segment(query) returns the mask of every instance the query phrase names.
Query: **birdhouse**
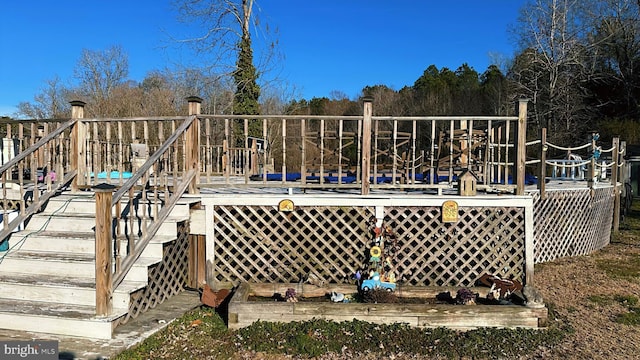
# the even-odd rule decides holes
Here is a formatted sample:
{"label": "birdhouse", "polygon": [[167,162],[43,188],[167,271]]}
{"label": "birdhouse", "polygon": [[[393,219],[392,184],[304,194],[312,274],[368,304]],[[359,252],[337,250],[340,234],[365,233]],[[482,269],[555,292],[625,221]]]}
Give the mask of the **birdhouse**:
{"label": "birdhouse", "polygon": [[469,170],[464,170],[458,178],[459,194],[461,196],[476,196],[477,178],[473,172]]}

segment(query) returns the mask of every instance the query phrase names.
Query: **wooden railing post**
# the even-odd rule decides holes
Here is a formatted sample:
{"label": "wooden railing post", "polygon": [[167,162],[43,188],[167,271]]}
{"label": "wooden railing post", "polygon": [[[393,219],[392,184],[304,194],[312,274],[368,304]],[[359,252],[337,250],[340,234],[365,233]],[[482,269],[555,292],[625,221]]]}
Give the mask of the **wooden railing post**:
{"label": "wooden railing post", "polygon": [[613,230],[614,234],[617,234],[619,232],[620,216],[620,190],[618,185],[619,179],[619,175],[618,166],[620,157],[619,154],[619,147],[620,141],[619,137],[614,137],[613,142],[611,174],[611,182],[613,183],[614,191],[614,207]]}
{"label": "wooden railing post", "polygon": [[112,297],[113,292],[112,271],[112,199],[114,188],[116,186],[104,183],[98,185],[93,188],[96,194],[95,209],[96,218],[95,239],[95,268],[96,290],[96,316],[106,316],[110,314],[113,306]]}
{"label": "wooden railing post", "polygon": [[[71,186],[72,192],[77,192],[80,185],[84,184],[84,178],[82,177],[83,173],[80,172],[80,163],[85,164],[81,158],[80,150],[83,147],[79,144],[84,143],[84,138],[80,129],[81,125],[81,121],[77,120],[71,130],[70,142],[71,152],[70,163],[71,171],[76,171],[76,175],[73,180]],[[78,100],[69,102],[72,106],[71,117],[72,119],[80,119],[84,118],[84,107],[86,103]]]}
{"label": "wooden railing post", "polygon": [[593,189],[597,181],[596,166],[596,154],[597,146],[596,142],[599,137],[596,133],[593,133],[591,137],[592,146],[591,147],[592,154],[590,159],[590,163],[588,167],[588,178],[587,182],[589,189]]}
{"label": "wooden railing post", "polygon": [[362,150],[361,163],[361,195],[368,195],[370,188],[370,172],[371,150],[371,136],[372,114],[372,98],[367,97],[364,98],[362,130],[362,145],[361,152]]}
{"label": "wooden railing post", "polygon": [[547,128],[541,128],[541,132],[540,137],[541,135],[540,152],[540,165],[538,181],[538,187],[540,194],[541,199],[546,199],[546,156],[548,148],[547,143]]}
{"label": "wooden railing post", "polygon": [[516,163],[516,195],[524,195],[525,176],[526,154],[526,147],[527,107],[528,99],[521,99],[519,102],[519,107],[517,131]]}
{"label": "wooden railing post", "polygon": [[[199,146],[200,132],[199,119],[196,117],[187,131],[186,138],[186,155],[185,174],[191,169],[195,169],[198,175],[194,177],[188,187],[188,192],[191,194],[195,194],[199,192],[197,186],[200,176]],[[195,115],[199,115],[201,111],[201,107],[202,99],[195,96],[191,96],[186,98],[188,105],[189,116]]]}

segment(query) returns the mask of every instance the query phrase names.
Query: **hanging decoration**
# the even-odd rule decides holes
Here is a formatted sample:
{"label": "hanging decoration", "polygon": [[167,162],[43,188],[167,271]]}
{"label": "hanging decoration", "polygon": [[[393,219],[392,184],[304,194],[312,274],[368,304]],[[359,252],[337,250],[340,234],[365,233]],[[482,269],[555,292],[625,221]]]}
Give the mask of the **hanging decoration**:
{"label": "hanging decoration", "polygon": [[374,224],[372,232],[374,237],[369,245],[368,254],[369,254],[367,267],[368,279],[362,279],[362,273],[359,271],[354,275],[360,286],[360,290],[367,291],[377,289],[384,289],[393,292],[396,288],[396,257],[398,250],[398,240],[391,226],[383,224],[382,220],[373,218],[372,221]]}

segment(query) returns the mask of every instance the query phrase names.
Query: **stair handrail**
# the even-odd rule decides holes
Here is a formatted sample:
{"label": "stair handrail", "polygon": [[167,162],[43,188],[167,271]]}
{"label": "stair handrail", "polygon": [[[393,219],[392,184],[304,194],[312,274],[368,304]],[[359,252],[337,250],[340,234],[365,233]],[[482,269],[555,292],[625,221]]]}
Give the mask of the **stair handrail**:
{"label": "stair handrail", "polygon": [[[119,267],[117,267],[112,278],[112,290],[121,284],[127,274],[144,249],[166,219],[178,200],[186,190],[197,174],[197,169],[192,168],[185,172],[180,183],[174,187],[174,191],[169,200],[164,205],[153,222],[142,235],[135,244],[133,251],[126,256]],[[113,193],[112,198],[112,207],[117,207],[124,194],[130,191],[146,174],[151,168],[161,157],[192,125],[197,117],[194,115],[190,115],[185,120],[176,130],[149,158],[118,190]],[[111,235],[115,238],[114,234]]]}
{"label": "stair handrail", "polygon": [[158,216],[147,230],[137,242],[136,244],[135,251],[127,256],[122,262],[120,269],[114,274],[112,288],[114,289],[122,283],[128,272],[141,255],[143,251],[166,219],[175,205],[189,185],[192,179],[196,176],[197,172],[195,169],[190,169],[183,177],[183,179],[177,187],[174,187],[174,192],[163,208],[158,212]]}
{"label": "stair handrail", "polygon": [[[15,218],[0,230],[0,240],[7,238],[17,227],[41,209],[45,203],[63,187],[70,183],[77,174],[77,169],[72,169],[64,174],[61,180],[56,182],[42,194],[38,194],[37,200],[28,206],[24,206]],[[60,126],[37,141],[31,146],[15,155],[11,160],[0,166],[0,177],[2,180],[2,187],[6,189],[6,176],[3,175],[16,166],[30,155],[40,150],[41,148],[77,123],[77,119],[71,119]],[[32,177],[36,175],[33,192],[39,191],[37,175],[33,171]],[[3,214],[3,219],[6,219],[6,214]]]}
{"label": "stair handrail", "polygon": [[41,147],[62,133],[69,128],[76,124],[77,119],[71,119],[43,137],[25,150],[20,152],[16,155],[10,160],[6,163],[0,167],[0,175],[4,174],[8,170],[19,163],[20,161],[24,159],[29,155],[37,151]]}

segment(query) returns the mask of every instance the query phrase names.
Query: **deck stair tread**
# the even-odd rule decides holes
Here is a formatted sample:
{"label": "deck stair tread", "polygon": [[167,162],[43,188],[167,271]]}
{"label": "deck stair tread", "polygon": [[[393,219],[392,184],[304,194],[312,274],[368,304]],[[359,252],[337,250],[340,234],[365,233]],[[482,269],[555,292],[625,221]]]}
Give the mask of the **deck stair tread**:
{"label": "deck stair tread", "polygon": [[[95,240],[95,232],[77,231],[65,231],[51,230],[37,231],[21,230],[12,235],[15,240],[19,240],[26,235],[29,238],[39,237],[52,238],[52,239],[61,238],[79,240]],[[163,243],[175,240],[177,236],[162,234],[157,234],[150,241],[153,243]],[[123,235],[121,240],[126,240]]]}
{"label": "deck stair tread", "polygon": [[[11,255],[14,259],[27,259],[31,260],[36,259],[46,261],[82,262],[95,262],[95,254],[94,254],[63,252],[37,251],[31,251],[33,250],[26,251],[19,250],[11,253]],[[140,257],[134,266],[145,266],[152,265],[160,261],[160,259],[144,257]]]}
{"label": "deck stair tread", "polygon": [[[43,276],[39,274],[11,272],[0,272],[0,283],[16,284],[38,286],[63,287],[69,287],[95,289],[95,279],[84,277],[76,277],[53,275],[49,275]],[[146,282],[125,280],[120,285],[115,291],[130,292],[146,286]]]}
{"label": "deck stair tread", "polygon": [[[49,218],[61,218],[84,219],[95,219],[95,212],[64,212],[66,213],[52,214],[39,214],[35,216]],[[185,220],[189,217],[187,216],[173,215],[169,215],[164,221],[173,221],[177,222]],[[135,217],[133,221],[141,220],[141,217]],[[149,221],[154,220],[150,217],[145,218]],[[123,221],[128,221],[128,219],[120,219]]]}
{"label": "deck stair tread", "polygon": [[24,230],[15,233],[13,237],[18,237],[22,235],[27,235],[30,237],[45,237],[52,238],[63,237],[69,239],[95,239],[95,232],[91,231],[65,231],[45,230],[36,232],[32,231]]}
{"label": "deck stair tread", "polygon": [[21,314],[33,316],[43,316],[59,318],[60,317],[70,319],[80,319],[100,321],[110,321],[118,318],[125,314],[129,310],[125,309],[114,309],[111,315],[103,317],[96,317],[95,312],[95,306],[80,305],[76,304],[71,305],[67,304],[33,301],[17,300],[0,298],[0,313],[7,314]]}
{"label": "deck stair tread", "polygon": [[92,262],[96,259],[94,254],[63,252],[40,251],[26,250],[18,250],[14,251],[10,254],[12,259],[27,259],[31,260],[36,259],[46,261],[57,261],[80,262]]}

